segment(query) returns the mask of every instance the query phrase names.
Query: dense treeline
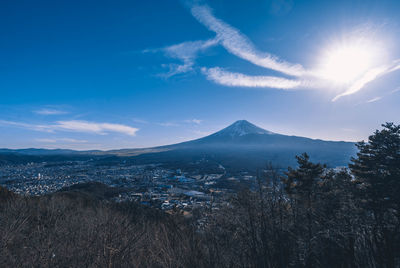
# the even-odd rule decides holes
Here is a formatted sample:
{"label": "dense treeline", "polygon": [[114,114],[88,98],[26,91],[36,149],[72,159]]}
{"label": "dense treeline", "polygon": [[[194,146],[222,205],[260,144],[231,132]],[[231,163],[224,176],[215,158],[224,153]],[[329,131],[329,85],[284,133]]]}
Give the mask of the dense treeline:
{"label": "dense treeline", "polygon": [[[215,209],[209,208],[194,214],[190,220],[178,215],[169,215],[155,209],[145,208],[132,203],[116,204],[68,192],[39,197],[18,197],[3,189],[0,194],[0,267],[228,267],[400,267],[400,126],[388,123],[370,137],[368,142],[358,143],[359,152],[347,169],[333,171],[318,163],[312,163],[306,153],[297,157],[298,166],[287,170],[286,174],[280,174],[270,167],[258,172],[256,189],[240,191],[225,207]],[[206,214],[206,224],[198,224],[203,221]]]}

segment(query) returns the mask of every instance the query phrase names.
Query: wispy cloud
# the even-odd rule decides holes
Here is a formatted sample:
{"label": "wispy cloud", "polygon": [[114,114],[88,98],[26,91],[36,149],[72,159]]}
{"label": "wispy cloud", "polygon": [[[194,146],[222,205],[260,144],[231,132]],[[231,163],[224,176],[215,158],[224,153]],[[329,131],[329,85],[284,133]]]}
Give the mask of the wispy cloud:
{"label": "wispy cloud", "polygon": [[62,110],[56,109],[42,108],[44,109],[35,110],[34,113],[42,115],[56,115],[67,114],[67,112]]}
{"label": "wispy cloud", "polygon": [[380,100],[383,99],[383,98],[398,92],[400,92],[400,87],[398,88],[397,88],[381,96],[378,96],[373,98],[366,101],[366,103],[372,103]]}
{"label": "wispy cloud", "polygon": [[367,101],[367,103],[372,103],[378,101],[382,99],[382,97],[375,97]]}
{"label": "wispy cloud", "polygon": [[136,123],[143,124],[147,124],[150,123],[146,120],[145,120],[138,118],[133,118],[132,121]]}
{"label": "wispy cloud", "polygon": [[181,60],[184,64],[169,64],[170,71],[164,75],[168,77],[178,74],[187,72],[192,71],[195,63],[195,60],[198,55],[198,53],[218,44],[217,39],[211,39],[203,41],[202,40],[185,42],[178,44],[166,47],[167,48],[162,49],[167,56],[173,58]]}
{"label": "wispy cloud", "polygon": [[294,64],[284,61],[273,55],[266,52],[259,51],[249,39],[238,30],[214,16],[211,9],[205,5],[194,5],[191,9],[191,13],[196,19],[210,30],[216,33],[217,39],[220,43],[227,51],[236,56],[246,60],[256,65],[281,72],[285,74],[296,76],[301,76],[305,74],[304,68],[299,64]]}
{"label": "wispy cloud", "polygon": [[193,123],[199,125],[203,122],[203,120],[197,119],[191,119],[187,120],[184,120],[185,123]]}
{"label": "wispy cloud", "polygon": [[81,132],[87,132],[101,134],[105,134],[109,132],[115,132],[131,136],[135,136],[135,135],[138,130],[137,128],[131,127],[126,125],[109,123],[101,123],[73,120],[68,121],[58,121],[55,127],[61,129],[74,131]]}
{"label": "wispy cloud", "polygon": [[162,122],[160,123],[157,124],[164,127],[175,127],[180,126],[180,124],[173,122]]}
{"label": "wispy cloud", "polygon": [[180,120],[170,121],[158,123],[157,124],[164,127],[178,127],[182,125],[183,124],[194,124],[199,125],[204,121],[199,119],[193,118],[195,119]]}
{"label": "wispy cloud", "polygon": [[0,120],[0,125],[12,126],[24,128],[37,131],[51,132],[60,131],[68,131],[88,133],[93,133],[97,134],[104,135],[110,132],[114,132],[123,134],[131,136],[135,136],[138,129],[130,126],[120,124],[108,123],[101,123],[85,121],[74,120],[64,121],[58,121],[52,124],[32,124],[20,122],[10,121],[4,120]]}
{"label": "wispy cloud", "polygon": [[[199,54],[209,48],[217,45],[221,45],[231,54],[263,68],[273,70],[292,77],[292,78],[277,76],[253,76],[242,73],[229,72],[220,67],[200,67],[201,71],[209,80],[221,85],[228,86],[258,88],[291,89],[322,89],[332,87],[332,81],[325,76],[321,74],[321,70],[309,69],[304,68],[301,64],[288,62],[268,52],[259,50],[251,41],[248,37],[229,24],[218,18],[214,15],[212,9],[207,5],[195,0],[187,0],[186,3],[193,17],[202,24],[209,30],[215,33],[215,37],[207,40],[185,42],[163,48],[155,51],[163,51],[166,56],[182,61],[182,65],[173,63],[166,65],[171,69],[164,76],[169,77],[178,74],[189,72],[195,70],[195,61]],[[344,91],[331,100],[335,101],[342,97],[357,93],[361,90],[369,83],[389,73],[400,69],[400,60],[396,60],[389,64],[370,68],[359,75],[349,86],[343,83],[339,87]]]}
{"label": "wispy cloud", "polygon": [[153,49],[146,49],[141,52],[146,53],[156,53],[160,52],[164,53],[168,57],[174,59],[180,60],[183,64],[172,63],[163,65],[164,67],[168,67],[169,71],[166,73],[160,74],[160,76],[165,77],[169,77],[180,74],[189,72],[194,70],[195,61],[198,56],[200,52],[204,51],[211,47],[218,45],[218,39],[214,38],[206,40],[188,41],[173,45],[161,48]]}
{"label": "wispy cloud", "polygon": [[229,86],[254,87],[268,88],[287,89],[293,89],[298,88],[305,85],[302,81],[298,80],[293,80],[279,77],[269,76],[250,76],[239,73],[229,72],[217,67],[214,68],[202,68],[202,72],[205,74],[208,79],[222,85]]}
{"label": "wispy cloud", "polygon": [[22,128],[24,128],[37,131],[48,132],[54,132],[54,128],[52,126],[44,124],[32,124],[21,122],[12,121],[4,120],[0,120],[0,126],[12,126]]}
{"label": "wispy cloud", "polygon": [[58,143],[62,142],[67,143],[86,143],[89,141],[85,140],[76,139],[68,138],[39,138],[35,139],[35,141],[43,143]]}
{"label": "wispy cloud", "polygon": [[361,78],[356,81],[344,92],[336,96],[332,101],[335,101],[344,96],[350,95],[355,93],[359,91],[364,88],[367,84],[375,80],[380,77],[389,73],[397,70],[400,69],[400,60],[395,60],[392,64],[388,65],[385,65],[373,68],[367,71]]}
{"label": "wispy cloud", "polygon": [[395,89],[390,92],[390,94],[393,94],[397,92],[400,92],[400,87],[399,87]]}

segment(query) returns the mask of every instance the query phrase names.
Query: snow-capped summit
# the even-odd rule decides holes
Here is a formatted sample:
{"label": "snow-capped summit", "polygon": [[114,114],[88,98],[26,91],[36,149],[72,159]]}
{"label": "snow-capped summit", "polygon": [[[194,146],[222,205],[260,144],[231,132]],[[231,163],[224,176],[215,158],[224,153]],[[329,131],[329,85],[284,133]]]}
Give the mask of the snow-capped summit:
{"label": "snow-capped summit", "polygon": [[315,161],[326,163],[332,166],[344,166],[356,152],[354,143],[348,142],[340,142],[317,140],[303,137],[293,136],[270,132],[255,125],[245,120],[240,120],[235,122],[231,125],[219,131],[205,137],[181,143],[166,146],[155,149],[164,150],[158,155],[143,155],[143,159],[150,158],[153,162],[177,159],[191,163],[206,159],[210,161],[216,161],[225,167],[229,165],[234,169],[246,168],[252,166],[253,168],[262,166],[266,163],[272,163],[282,166],[292,166],[296,165],[296,160],[295,156],[306,152],[310,154]]}
{"label": "snow-capped summit", "polygon": [[253,146],[259,143],[261,140],[271,142],[270,138],[281,136],[279,134],[268,131],[257,126],[251,123],[246,120],[238,120],[229,126],[221,130],[210,135],[196,140],[190,141],[175,145],[176,146],[184,145],[185,147],[190,146],[199,146],[197,145],[206,146],[218,146],[222,145],[225,146],[231,144],[228,146],[235,145],[243,145],[250,144]]}
{"label": "snow-capped summit", "polygon": [[250,134],[270,134],[268,135],[275,134],[275,133],[268,131],[257,126],[251,123],[246,120],[238,120],[231,125],[214,134],[216,136],[229,136],[233,137],[242,136]]}

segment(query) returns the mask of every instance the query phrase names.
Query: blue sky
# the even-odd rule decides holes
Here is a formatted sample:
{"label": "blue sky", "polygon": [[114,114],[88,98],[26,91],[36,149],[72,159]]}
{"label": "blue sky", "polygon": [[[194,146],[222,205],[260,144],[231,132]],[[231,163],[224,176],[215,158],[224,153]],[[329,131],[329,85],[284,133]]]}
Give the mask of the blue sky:
{"label": "blue sky", "polygon": [[0,147],[15,148],[39,147],[44,148],[101,149],[144,147],[173,143],[201,137],[224,127],[239,119],[246,119],[273,132],[324,139],[357,141],[364,139],[383,123],[389,120],[399,124],[400,104],[400,16],[400,1],[322,1],[270,0],[158,1],[6,1],[1,2],[0,15]]}

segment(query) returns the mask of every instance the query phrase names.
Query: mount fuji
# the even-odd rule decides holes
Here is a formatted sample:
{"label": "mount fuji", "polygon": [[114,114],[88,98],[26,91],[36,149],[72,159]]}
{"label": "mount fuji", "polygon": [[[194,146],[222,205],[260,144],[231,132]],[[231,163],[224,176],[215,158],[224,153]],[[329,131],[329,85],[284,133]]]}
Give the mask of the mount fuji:
{"label": "mount fuji", "polygon": [[333,141],[327,141],[302,137],[284,135],[272,132],[261,128],[245,120],[240,120],[235,122],[231,125],[217,132],[202,138],[181,143],[153,148],[154,151],[149,151],[145,153],[141,153],[137,151],[123,150],[128,156],[130,152],[136,154],[134,157],[138,162],[153,163],[159,162],[166,163],[180,163],[184,164],[202,161],[216,162],[228,168],[236,170],[241,170],[246,169],[253,170],[264,166],[268,163],[284,168],[296,165],[296,161],[295,156],[306,152],[311,156],[311,160],[327,164],[330,167],[347,166],[352,156],[355,156],[357,150],[353,142]]}
{"label": "mount fuji", "polygon": [[247,170],[253,170],[262,167],[269,163],[282,168],[296,165],[295,156],[307,152],[310,156],[312,161],[324,163],[331,167],[347,166],[351,157],[355,155],[357,151],[354,142],[330,141],[278,134],[261,128],[245,120],[240,120],[219,131],[203,138],[175,144],[143,149],[126,149],[106,151],[84,151],[32,149],[11,150],[1,149],[0,154],[6,153],[15,155],[44,156],[51,160],[55,155],[67,157],[114,157],[114,159],[124,158],[137,164],[144,164],[157,163],[175,167],[186,166],[195,166],[200,164],[204,166],[223,166],[228,169],[236,171]]}

